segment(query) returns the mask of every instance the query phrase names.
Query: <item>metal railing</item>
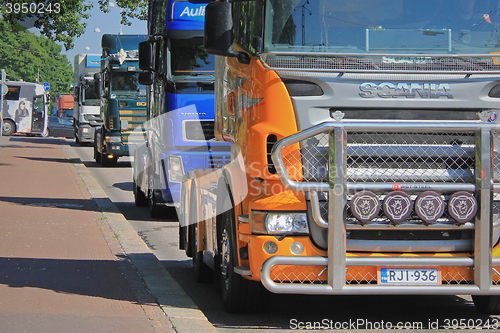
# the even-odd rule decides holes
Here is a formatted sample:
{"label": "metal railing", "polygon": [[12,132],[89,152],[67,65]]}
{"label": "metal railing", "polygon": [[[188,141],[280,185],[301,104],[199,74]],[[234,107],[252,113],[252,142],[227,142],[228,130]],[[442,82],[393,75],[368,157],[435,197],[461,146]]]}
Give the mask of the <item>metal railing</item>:
{"label": "metal railing", "polygon": [[[499,272],[500,258],[492,258],[492,218],[493,192],[500,192],[499,175],[495,148],[499,148],[500,124],[492,123],[466,122],[340,121],[323,123],[278,141],[272,151],[272,159],[282,183],[291,190],[309,192],[314,219],[320,227],[329,229],[327,257],[277,256],[269,258],[263,265],[261,279],[266,288],[276,293],[359,294],[408,293],[425,294],[500,294]],[[347,254],[346,235],[348,228],[367,228],[347,223],[345,210],[348,204],[348,196],[362,189],[379,193],[393,191],[395,183],[401,180],[396,189],[404,192],[415,193],[430,191],[445,193],[465,191],[474,193],[479,205],[479,209],[473,220],[466,223],[456,223],[452,220],[431,225],[413,225],[367,224],[368,228],[434,229],[439,230],[463,229],[474,230],[472,255],[442,256],[367,256]],[[389,133],[392,137],[407,133],[438,136],[440,141],[444,137],[443,145],[433,142],[387,144],[385,151],[374,142],[367,144],[365,152],[378,152],[371,162],[374,169],[381,171],[372,179],[360,177],[359,169],[367,166],[353,161],[360,156],[360,143],[349,138],[360,133]],[[416,285],[407,286],[395,285],[377,285],[375,278],[378,266],[431,267],[441,267],[443,275],[442,284],[430,286]],[[306,169],[303,156],[308,140],[326,135],[328,143],[316,145],[325,149],[328,155],[319,158],[328,164],[327,169],[312,173]],[[386,159],[392,159],[396,166],[407,157],[419,155],[421,151],[426,157],[426,170],[413,179],[405,178],[404,173],[383,174],[391,168]],[[322,218],[319,209],[318,192],[328,192],[328,219]],[[447,171],[451,164],[453,169],[444,177],[434,171],[439,169],[433,157],[440,159]],[[407,173],[418,169],[418,161],[414,160],[408,163]],[[448,141],[458,135],[464,135],[465,140]],[[436,179],[426,182],[425,175],[437,175]],[[432,152],[421,150],[431,146],[435,148]],[[364,270],[361,276],[357,268]],[[401,171],[400,165],[393,170]],[[452,164],[452,159],[461,160]]]}

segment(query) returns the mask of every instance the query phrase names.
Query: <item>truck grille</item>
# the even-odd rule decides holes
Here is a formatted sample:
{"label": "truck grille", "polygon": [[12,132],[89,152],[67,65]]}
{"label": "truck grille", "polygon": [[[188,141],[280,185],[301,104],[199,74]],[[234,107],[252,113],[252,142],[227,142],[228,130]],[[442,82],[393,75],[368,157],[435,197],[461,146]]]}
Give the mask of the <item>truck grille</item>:
{"label": "truck grille", "polygon": [[211,140],[215,138],[214,131],[214,120],[193,120],[191,121],[183,121],[184,126],[183,130],[184,132],[184,136],[185,140],[190,141],[207,141]]}
{"label": "truck grille", "polygon": [[[448,205],[452,194],[458,191],[445,189],[466,187],[469,193],[473,193],[476,185],[476,132],[469,130],[458,132],[443,131],[437,132],[415,132],[351,131],[347,129],[344,133],[345,137],[344,171],[345,181],[350,187],[346,194],[345,214],[347,250],[352,251],[421,252],[453,252],[472,251],[474,243],[474,217],[467,222],[457,221]],[[297,143],[284,146],[281,156],[288,178],[295,182],[307,184],[328,184],[332,181],[329,168],[329,154],[336,158],[329,144],[330,136],[328,131],[310,137]],[[390,191],[399,191],[405,186],[403,192],[409,195],[411,213],[401,221],[397,221],[381,208],[379,212],[374,214],[369,221],[358,220],[351,211],[351,200],[355,194],[370,186],[376,190],[371,190],[381,207]],[[430,189],[440,196],[445,208],[444,212],[435,220],[431,222],[424,220],[417,214],[414,204],[419,194]],[[492,179],[494,183],[500,183],[500,136],[498,132],[492,132]],[[309,217],[313,240],[320,248],[327,249],[328,240],[326,229],[318,226],[314,221],[312,205],[309,205]],[[491,205],[494,227],[493,244],[500,239],[500,196],[495,194]],[[323,192],[319,191],[319,214],[325,222],[329,219],[328,185]],[[437,186],[442,186],[443,190],[432,190]]]}
{"label": "truck grille", "polygon": [[[286,265],[275,265],[271,271],[270,278],[275,282],[281,284],[291,284],[295,283],[302,284],[327,284],[328,269],[327,266]],[[474,283],[473,272],[470,267],[464,267],[442,266],[441,269],[442,285],[469,285]],[[346,273],[346,284],[351,285],[377,284],[377,268],[366,266],[348,266]],[[492,281],[493,285],[500,285],[500,276],[499,267],[493,267],[493,277]]]}
{"label": "truck grille", "polygon": [[230,160],[229,156],[216,156],[210,155],[208,158],[208,168],[220,168],[230,162]]}
{"label": "truck grille", "polygon": [[422,59],[413,63],[395,62],[390,62],[384,61],[384,56],[374,55],[338,54],[316,55],[286,52],[282,52],[274,54],[267,54],[263,56],[266,66],[271,69],[276,70],[303,70],[359,72],[395,72],[399,73],[403,72],[431,72],[434,74],[437,72],[449,73],[500,72],[500,65],[494,63],[494,57],[481,55],[474,57],[461,55],[457,56],[427,55]]}
{"label": "truck grille", "polygon": [[[461,182],[474,183],[475,151],[475,136],[470,133],[454,133],[438,135],[422,133],[347,133],[347,182],[450,182],[454,183]],[[329,146],[327,134],[322,134],[302,142],[301,149],[303,169],[303,181],[327,182],[329,173],[328,166],[328,156]]]}

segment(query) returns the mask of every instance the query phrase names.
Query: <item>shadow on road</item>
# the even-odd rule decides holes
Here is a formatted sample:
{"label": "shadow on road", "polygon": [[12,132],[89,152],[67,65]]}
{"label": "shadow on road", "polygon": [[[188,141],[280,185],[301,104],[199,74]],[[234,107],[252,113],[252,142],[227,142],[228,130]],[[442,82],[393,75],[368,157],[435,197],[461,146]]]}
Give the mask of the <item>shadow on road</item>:
{"label": "shadow on road", "polygon": [[217,329],[227,329],[242,332],[268,331],[275,330],[279,331],[302,328],[309,330],[318,330],[331,329],[337,331],[381,331],[393,325],[392,330],[398,325],[403,329],[437,329],[450,328],[461,320],[472,325],[471,329],[480,323],[490,323],[490,328],[500,324],[499,316],[489,316],[476,312],[470,298],[455,296],[442,296],[430,295],[426,296],[406,295],[354,295],[350,296],[300,295],[272,294],[266,291],[259,306],[252,313],[230,314],[224,311],[220,292],[216,291],[212,283],[196,283],[192,275],[192,264],[188,261],[175,261],[165,260],[160,262]]}
{"label": "shadow on road", "polygon": [[175,208],[169,207],[164,207],[161,217],[156,218],[152,218],[149,213],[149,207],[137,207],[134,203],[126,202],[114,202],[114,204],[118,209],[121,214],[129,221],[136,221],[159,222],[177,222],[178,220],[177,213]]}
{"label": "shadow on road", "polygon": [[75,163],[75,160],[73,159],[59,158],[54,158],[36,157],[16,156],[14,157],[19,158],[21,158],[33,161],[49,162],[66,163]]}
{"label": "shadow on road", "polygon": [[[43,144],[61,144],[61,140],[65,139],[49,137],[44,138],[40,137],[30,137],[18,136],[14,136],[9,139],[10,142],[22,142],[26,143]],[[27,146],[22,146],[25,147]]]}
{"label": "shadow on road", "polygon": [[73,294],[139,303],[130,286],[128,280],[131,271],[126,272],[127,278],[122,274],[125,270],[133,269],[126,258],[121,258],[117,261],[111,260],[81,260],[59,259],[11,258],[0,257],[0,283],[13,288],[38,288],[50,290],[60,293]]}
{"label": "shadow on road", "polygon": [[43,207],[51,207],[58,208],[100,212],[95,202],[91,199],[75,199],[53,198],[46,198],[24,197],[8,197],[0,196],[0,201],[23,205]]}
{"label": "shadow on road", "polygon": [[128,182],[114,183],[113,186],[124,191],[128,191],[132,192],[133,190],[133,185],[132,181],[130,181]]}

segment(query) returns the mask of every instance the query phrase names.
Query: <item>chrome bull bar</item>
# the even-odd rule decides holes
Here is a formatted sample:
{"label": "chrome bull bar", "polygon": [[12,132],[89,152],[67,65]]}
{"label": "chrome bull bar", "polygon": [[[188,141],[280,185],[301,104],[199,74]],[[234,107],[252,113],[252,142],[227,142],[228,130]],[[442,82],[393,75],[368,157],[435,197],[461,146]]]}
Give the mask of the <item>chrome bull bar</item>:
{"label": "chrome bull bar", "polygon": [[[408,294],[410,289],[412,294],[500,294],[499,270],[500,258],[492,258],[492,214],[493,192],[500,192],[500,184],[494,184],[492,175],[493,169],[493,134],[500,134],[500,125],[495,123],[467,122],[445,122],[359,121],[340,121],[323,123],[278,141],[272,149],[272,159],[282,183],[289,189],[295,191],[309,192],[314,219],[318,225],[328,229],[328,257],[284,256],[277,256],[269,258],[262,267],[261,280],[265,287],[274,293],[343,294],[378,294],[391,293]],[[359,189],[374,191],[393,191],[392,183],[374,182],[348,182],[346,177],[347,143],[347,132],[372,132],[453,133],[470,132],[475,134],[475,176],[474,183],[404,183],[400,190],[415,192],[431,191],[442,192],[466,191],[475,193],[479,208],[473,223],[465,223],[463,228],[474,229],[474,251],[470,257],[348,257],[346,246],[346,227],[344,209],[347,203],[347,194],[352,193]],[[400,266],[411,267],[434,266],[469,267],[473,275],[473,283],[467,284],[422,286],[380,285],[368,284],[350,285],[346,283],[346,269],[351,266]],[[291,179],[282,156],[284,148],[323,133],[329,134],[329,182],[303,182]],[[326,283],[279,283],[271,278],[271,270],[278,265],[303,266],[324,266],[327,271]],[[320,217],[317,192],[328,192],[329,204],[328,222]]]}

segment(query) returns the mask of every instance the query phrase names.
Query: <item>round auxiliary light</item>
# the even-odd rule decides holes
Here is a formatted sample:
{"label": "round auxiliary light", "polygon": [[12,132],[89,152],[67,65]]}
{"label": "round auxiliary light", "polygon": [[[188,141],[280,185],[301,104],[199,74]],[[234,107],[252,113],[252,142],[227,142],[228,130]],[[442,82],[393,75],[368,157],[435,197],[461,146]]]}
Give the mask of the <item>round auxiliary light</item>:
{"label": "round auxiliary light", "polygon": [[297,232],[308,232],[308,228],[307,219],[305,214],[295,214],[293,217],[292,224],[293,230]]}
{"label": "round auxiliary light", "polygon": [[429,224],[434,222],[443,215],[445,207],[444,201],[439,194],[433,191],[425,191],[419,195],[415,201],[415,210],[418,216],[425,222]]}
{"label": "round auxiliary light", "polygon": [[451,217],[456,221],[460,223],[464,223],[470,221],[475,215],[477,211],[477,202],[475,198],[470,192],[460,191],[453,194],[450,198],[448,204],[448,211]]}
{"label": "round auxiliary light", "polygon": [[290,252],[291,250],[292,254],[298,255],[302,253],[304,249],[304,247],[302,243],[298,242],[293,242],[290,247]]}
{"label": "round auxiliary light", "polygon": [[273,254],[276,253],[278,248],[276,243],[272,241],[267,241],[264,245],[264,251],[269,254]]}
{"label": "round auxiliary light", "polygon": [[360,191],[353,196],[350,202],[350,210],[354,217],[362,223],[368,223],[379,214],[380,210],[380,202],[377,196],[373,192],[369,191]]}
{"label": "round auxiliary light", "polygon": [[404,192],[398,191],[394,191],[387,194],[384,200],[383,205],[384,214],[390,219],[393,223],[398,224],[406,220],[410,215],[412,211],[412,203],[410,197]]}

